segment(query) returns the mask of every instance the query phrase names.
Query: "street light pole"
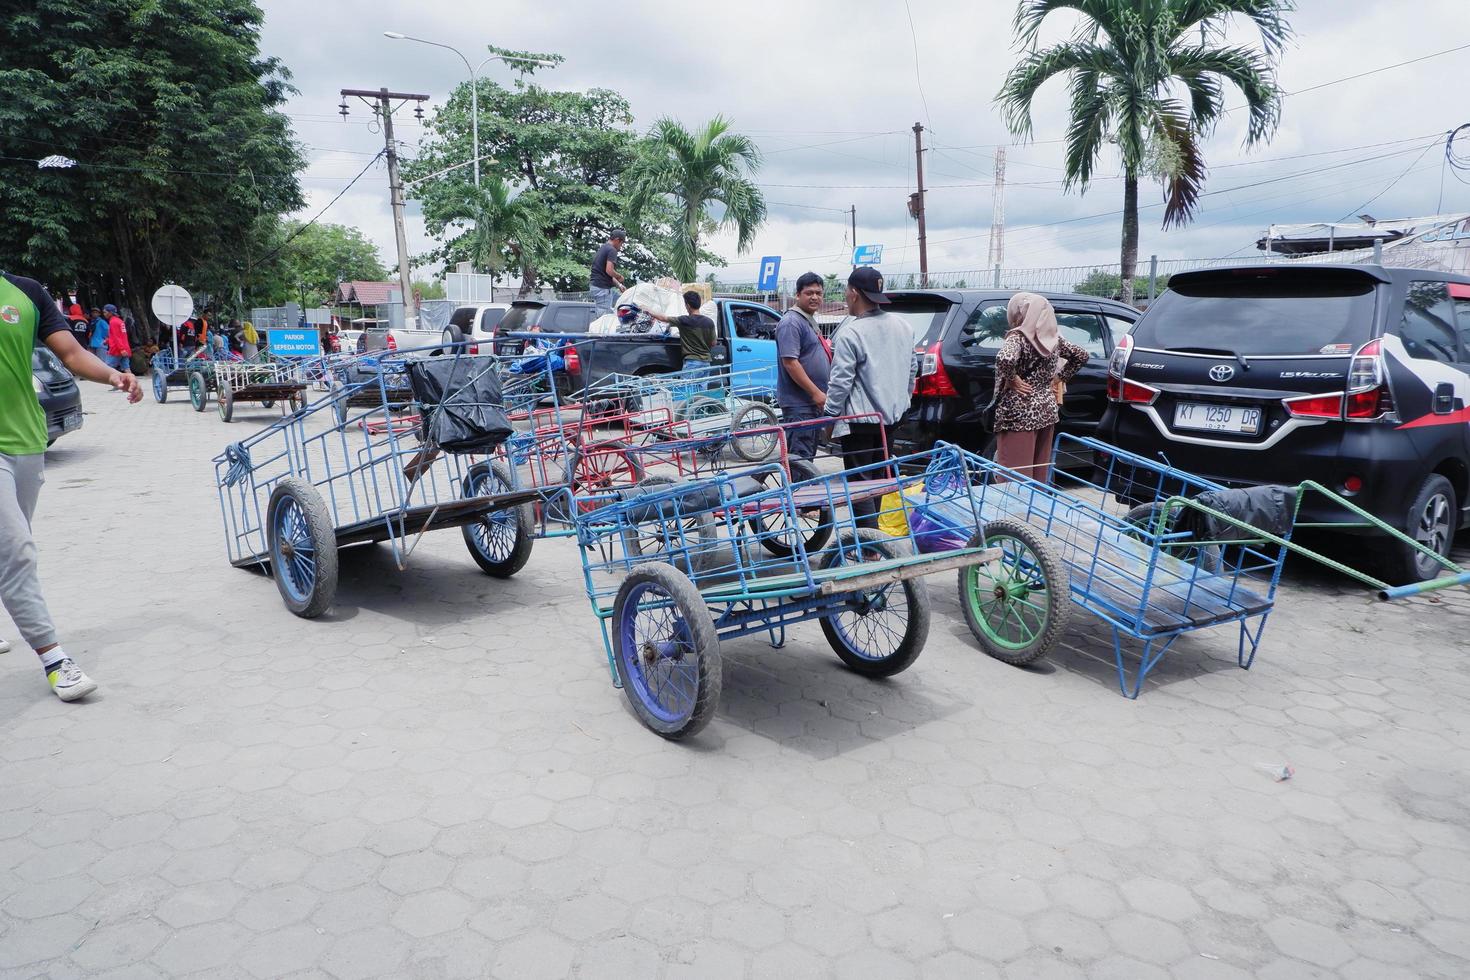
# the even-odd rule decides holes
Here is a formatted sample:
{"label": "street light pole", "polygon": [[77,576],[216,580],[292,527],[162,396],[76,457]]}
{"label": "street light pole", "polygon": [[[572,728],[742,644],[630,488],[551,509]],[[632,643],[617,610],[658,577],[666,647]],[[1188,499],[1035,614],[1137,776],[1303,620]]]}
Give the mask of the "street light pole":
{"label": "street light pole", "polygon": [[[407,35],[397,32],[385,31],[384,36],[389,38],[413,41],[449,50],[461,58],[469,73],[471,82],[472,116],[472,154],[474,170],[474,184],[477,189],[480,185],[480,146],[478,136],[478,126],[477,69],[462,52],[452,46],[417,37]],[[483,60],[478,67],[482,68],[491,61],[520,61],[547,67],[554,67],[554,63],[546,60],[503,55],[493,55]]]}

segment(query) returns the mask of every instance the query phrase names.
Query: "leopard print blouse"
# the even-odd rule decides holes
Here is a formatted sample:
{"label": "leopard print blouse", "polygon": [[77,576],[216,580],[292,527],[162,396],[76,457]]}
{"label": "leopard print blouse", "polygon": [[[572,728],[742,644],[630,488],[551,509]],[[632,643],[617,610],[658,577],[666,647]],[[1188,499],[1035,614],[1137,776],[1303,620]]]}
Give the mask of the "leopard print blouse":
{"label": "leopard print blouse", "polygon": [[[1056,424],[1058,420],[1058,408],[1051,387],[1052,379],[1060,377],[1064,382],[1073,377],[1089,359],[1088,351],[1060,337],[1057,351],[1051,355],[1045,355],[1036,350],[1021,334],[1012,332],[1002,344],[996,360],[996,386],[1000,394],[995,413],[995,431],[1037,431]],[[1009,380],[1018,376],[1034,388],[1030,396],[1008,389]]]}

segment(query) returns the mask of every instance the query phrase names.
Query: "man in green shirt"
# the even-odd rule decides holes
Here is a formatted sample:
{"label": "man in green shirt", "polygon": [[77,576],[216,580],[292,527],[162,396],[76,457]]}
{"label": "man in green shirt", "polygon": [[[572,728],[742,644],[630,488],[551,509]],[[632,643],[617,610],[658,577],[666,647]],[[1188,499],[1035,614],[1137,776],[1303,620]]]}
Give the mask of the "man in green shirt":
{"label": "man in green shirt", "polygon": [[[47,435],[46,419],[37,399],[32,370],[32,348],[44,342],[74,375],[126,392],[131,403],[139,402],[143,391],[135,376],[108,367],[78,344],[56,305],[37,281],[0,272],[0,600],[28,643],[37,653],[53,691],[62,701],[72,701],[90,694],[98,686],[65,654],[40,590],[36,550],[30,526],[42,483]],[[8,647],[0,640],[0,653]]]}

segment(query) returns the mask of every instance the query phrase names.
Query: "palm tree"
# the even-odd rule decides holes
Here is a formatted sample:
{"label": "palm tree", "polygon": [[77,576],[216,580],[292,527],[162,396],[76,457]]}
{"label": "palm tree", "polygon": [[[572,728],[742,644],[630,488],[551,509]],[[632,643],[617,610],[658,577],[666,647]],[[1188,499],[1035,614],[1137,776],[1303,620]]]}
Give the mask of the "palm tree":
{"label": "palm tree", "polygon": [[[1116,141],[1123,164],[1124,196],[1121,267],[1124,299],[1131,302],[1138,249],[1138,181],[1140,174],[1154,168],[1165,183],[1164,229],[1189,223],[1198,208],[1206,172],[1200,145],[1225,113],[1222,83],[1228,83],[1241,92],[1248,112],[1247,147],[1269,138],[1278,124],[1282,94],[1275,81],[1275,64],[1292,31],[1284,16],[1294,8],[1294,0],[1021,0],[1013,24],[1018,41],[1029,50],[1008,74],[997,98],[1012,133],[1023,138],[1032,132],[1031,105],[1036,92],[1054,76],[1070,76],[1070,118],[1066,139],[1064,187],[1086,191],[1106,142]],[[1037,35],[1047,15],[1063,8],[1082,15],[1072,39],[1038,50]],[[1210,43],[1221,37],[1226,21],[1240,16],[1254,24],[1261,36],[1263,49]]]}
{"label": "palm tree", "polygon": [[511,186],[497,177],[486,177],[478,187],[464,183],[457,188],[457,195],[443,212],[445,224],[456,222],[472,226],[464,237],[468,248],[468,259],[474,267],[496,276],[507,270],[507,253],[515,262],[515,269],[522,274],[522,293],[534,288],[537,258],[543,238],[535,193],[525,192],[514,196]]}
{"label": "palm tree", "polygon": [[676,275],[683,282],[693,281],[697,269],[701,228],[714,220],[708,211],[710,204],[721,203],[725,211],[714,227],[736,227],[738,251],[745,252],[751,245],[756,231],[766,218],[766,205],[759,189],[750,178],[760,165],[760,152],[750,138],[730,131],[730,124],[718,115],[692,134],[674,119],[660,118],[627,175],[631,217],[635,222],[651,200],[661,196],[671,197],[678,211],[670,254]]}

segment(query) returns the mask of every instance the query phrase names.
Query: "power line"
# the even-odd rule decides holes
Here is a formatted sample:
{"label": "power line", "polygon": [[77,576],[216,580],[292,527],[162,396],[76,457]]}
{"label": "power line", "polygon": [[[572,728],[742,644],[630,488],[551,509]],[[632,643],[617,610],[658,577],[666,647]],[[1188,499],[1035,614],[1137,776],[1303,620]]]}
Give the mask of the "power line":
{"label": "power line", "polygon": [[910,29],[914,60],[915,79],[918,91],[924,110],[926,119],[932,130],[932,119],[927,102],[922,83],[920,68],[920,58],[915,27],[909,0],[904,0],[905,9]]}
{"label": "power line", "polygon": [[277,247],[249,264],[253,268],[277,254],[308,228],[314,224],[353,186],[376,164],[377,160],[388,151],[384,150],[379,152],[374,158],[315,215],[308,221],[290,235]]}
{"label": "power line", "polygon": [[1428,151],[1436,145],[1436,142],[1425,146],[1423,150],[1411,163],[1407,168],[1397,176],[1386,186],[1376,194],[1358,207],[1352,209],[1344,216],[1337,220],[1342,221],[1349,217],[1363,214],[1368,206],[1381,197],[1404,178],[1419,162]]}

